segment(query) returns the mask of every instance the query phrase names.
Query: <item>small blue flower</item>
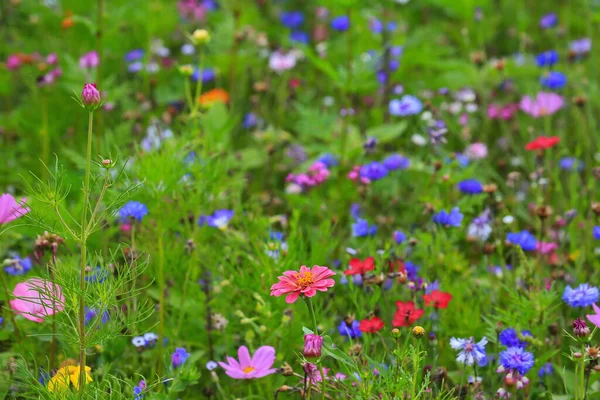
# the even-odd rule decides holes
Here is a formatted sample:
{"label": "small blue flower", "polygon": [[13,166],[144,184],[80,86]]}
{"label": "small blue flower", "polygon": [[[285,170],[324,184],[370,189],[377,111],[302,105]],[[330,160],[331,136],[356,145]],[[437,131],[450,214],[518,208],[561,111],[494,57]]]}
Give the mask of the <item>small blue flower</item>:
{"label": "small blue flower", "polygon": [[483,192],[483,186],[478,180],[474,179],[467,179],[458,183],[457,187],[462,193],[469,194],[479,194]]}
{"label": "small blue flower", "polygon": [[459,227],[462,224],[463,214],[461,214],[458,207],[454,207],[449,214],[446,210],[442,210],[438,213],[434,214],[432,218],[433,222],[439,225]]}
{"label": "small blue flower", "polygon": [[93,308],[85,307],[84,323],[86,326],[100,314],[101,314],[101,323],[105,324],[109,321],[110,317],[108,311],[106,311],[106,310],[101,313],[99,311],[97,308]]}
{"label": "small blue flower", "polygon": [[[397,58],[401,56],[403,53],[403,46],[391,46],[389,52],[390,50],[390,56],[393,57]],[[414,96],[410,96],[408,97],[412,97]]]}
{"label": "small blue flower", "polygon": [[[499,336],[499,340],[501,344],[507,347],[526,347],[528,343],[520,339],[518,335],[516,330],[512,328],[507,328],[501,332]],[[532,337],[531,331],[521,331],[521,334],[523,337],[528,336]]]}
{"label": "small blue flower", "polygon": [[23,275],[32,269],[33,264],[31,258],[27,257],[23,259],[19,256],[13,257],[15,258],[5,260],[3,264],[5,272],[9,274],[14,276]]}
{"label": "small blue flower", "polygon": [[206,368],[210,371],[212,371],[218,367],[218,364],[214,361],[211,360],[206,363]]}
{"label": "small blue flower", "polygon": [[329,168],[333,167],[339,164],[338,163],[338,162],[334,155],[330,153],[326,153],[322,155],[316,160],[324,164]]}
{"label": "small blue flower", "polygon": [[338,330],[341,335],[346,337],[350,339],[353,339],[362,337],[362,333],[359,328],[360,323],[356,320],[353,320],[351,324],[347,324],[343,319],[338,326]]}
{"label": "small blue flower", "polygon": [[554,371],[554,369],[551,363],[548,362],[542,366],[538,372],[538,376],[541,378],[544,378],[545,376],[549,376],[553,375]]}
{"label": "small blue flower", "polygon": [[396,116],[407,116],[416,114],[420,113],[423,107],[421,101],[417,98],[411,95],[404,95],[400,100],[396,99],[391,100],[389,104],[389,114]]}
{"label": "small blue flower", "polygon": [[125,60],[129,63],[140,60],[144,57],[144,50],[140,49],[135,49],[125,54]]}
{"label": "small blue flower", "polygon": [[134,219],[140,221],[148,214],[148,210],[145,204],[135,201],[130,201],[123,206],[119,211],[120,216],[122,221],[125,222],[129,219]]}
{"label": "small blue flower", "polygon": [[376,225],[369,225],[367,220],[363,219],[357,219],[355,223],[352,226],[352,235],[356,237],[375,236],[377,229]]}
{"label": "small blue flower", "polygon": [[108,270],[105,269],[99,266],[97,266],[88,272],[86,270],[86,275],[84,278],[86,282],[93,283],[93,284],[100,283],[104,282],[108,277],[109,273]]}
{"label": "small blue flower", "polygon": [[[210,82],[214,80],[216,76],[215,70],[210,68],[204,68],[202,72],[202,83],[206,83]],[[191,76],[192,81],[197,82],[200,75],[200,70],[197,68],[195,68],[193,73]]]}
{"label": "small blue flower", "polygon": [[200,216],[198,220],[198,225],[202,226],[205,225],[222,229],[226,229],[229,222],[234,216],[234,210],[221,209],[223,210],[218,210],[213,213],[213,215],[205,216]]}
{"label": "small blue flower", "polygon": [[293,29],[300,27],[304,21],[304,14],[299,11],[293,11],[281,13],[280,18],[281,23],[288,28]]}
{"label": "small blue flower", "polygon": [[[381,21],[376,18],[372,18],[370,22],[370,28],[371,32],[377,34],[382,33],[384,29],[384,25]],[[392,32],[396,30],[397,26],[397,23],[393,21],[389,22],[388,23],[385,27],[388,32]]]}
{"label": "small blue flower", "polygon": [[539,68],[540,67],[550,67],[557,63],[559,58],[557,51],[553,50],[549,51],[547,51],[539,54],[536,58],[536,62]]}
{"label": "small blue flower", "polygon": [[600,240],[600,226],[594,226],[593,229],[593,238],[596,240]]}
{"label": "small blue flower", "polygon": [[308,44],[310,40],[308,35],[305,31],[296,30],[291,32],[290,31],[289,39],[290,37],[290,41],[298,43]]}
{"label": "small blue flower", "polygon": [[527,231],[523,229],[523,231],[516,233],[508,233],[506,239],[509,243],[520,246],[524,251],[532,251],[536,250],[537,245],[537,241],[535,237]]}
{"label": "small blue flower", "polygon": [[541,17],[539,22],[540,26],[542,29],[546,29],[551,28],[557,25],[558,21],[558,18],[556,13],[548,13]]}
{"label": "small blue flower", "polygon": [[549,89],[554,90],[560,89],[564,87],[567,82],[567,78],[563,73],[555,71],[551,71],[546,75],[541,77],[540,81],[543,86]]}
{"label": "small blue flower", "polygon": [[501,365],[505,368],[512,370],[517,370],[519,373],[524,374],[528,372],[534,365],[535,362],[533,354],[524,350],[523,348],[519,347],[511,347],[506,350],[500,353],[499,360]]}
{"label": "small blue flower", "polygon": [[189,356],[185,348],[176,348],[175,352],[171,355],[171,358],[174,369],[179,367],[185,363]]}
{"label": "small blue flower", "polygon": [[362,214],[360,207],[361,206],[357,203],[353,203],[351,206],[350,211],[351,216],[355,219],[360,219],[360,218]]}
{"label": "small blue flower", "polygon": [[407,158],[399,154],[394,154],[389,156],[383,160],[383,165],[388,171],[403,170],[407,169],[410,165],[410,160]]}
{"label": "small blue flower", "polygon": [[393,238],[396,243],[399,244],[403,243],[406,239],[406,235],[404,232],[400,231],[394,231],[393,234]]}
{"label": "small blue flower", "polygon": [[559,164],[559,165],[562,170],[569,171],[577,170],[578,171],[582,171],[584,166],[582,162],[576,158],[574,157],[565,157],[560,159]]}
{"label": "small blue flower", "polygon": [[350,25],[350,20],[348,16],[340,16],[333,18],[331,21],[331,25],[332,29],[337,30],[335,31],[343,32],[349,29]]}
{"label": "small blue flower", "polygon": [[144,64],[142,62],[138,61],[136,62],[134,62],[128,65],[128,71],[132,73],[135,73],[140,71],[144,68]]}
{"label": "small blue flower", "polygon": [[487,365],[487,359],[485,349],[487,342],[487,338],[483,337],[479,342],[475,343],[474,338],[464,339],[459,338],[459,339],[453,337],[450,341],[450,346],[455,350],[460,350],[456,359],[459,364],[473,365],[476,361],[479,366],[481,362],[485,362]]}
{"label": "small blue flower", "polygon": [[259,120],[258,116],[254,113],[250,112],[245,115],[243,122],[243,127],[246,129],[250,129],[256,127],[258,124]]}
{"label": "small blue flower", "polygon": [[369,179],[371,181],[375,181],[383,178],[388,175],[388,171],[382,163],[376,162],[371,162],[371,163],[364,165],[360,168],[360,177]]}
{"label": "small blue flower", "polygon": [[598,301],[599,297],[599,292],[598,288],[592,286],[587,283],[583,283],[574,289],[569,286],[566,287],[563,293],[562,299],[571,307],[586,307],[590,306]]}

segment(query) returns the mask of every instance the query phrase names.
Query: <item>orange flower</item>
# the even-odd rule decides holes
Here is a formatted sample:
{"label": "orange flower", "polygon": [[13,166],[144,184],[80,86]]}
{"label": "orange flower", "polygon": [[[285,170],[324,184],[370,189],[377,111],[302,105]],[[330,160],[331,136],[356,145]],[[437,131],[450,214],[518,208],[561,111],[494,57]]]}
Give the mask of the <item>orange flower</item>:
{"label": "orange flower", "polygon": [[65,30],[71,28],[74,24],[74,23],[73,19],[69,16],[69,17],[64,18],[61,25],[63,30]]}
{"label": "orange flower", "polygon": [[227,104],[229,101],[229,97],[228,93],[224,90],[219,88],[217,88],[207,92],[199,97],[199,101],[201,105],[205,106],[209,106],[218,102]]}

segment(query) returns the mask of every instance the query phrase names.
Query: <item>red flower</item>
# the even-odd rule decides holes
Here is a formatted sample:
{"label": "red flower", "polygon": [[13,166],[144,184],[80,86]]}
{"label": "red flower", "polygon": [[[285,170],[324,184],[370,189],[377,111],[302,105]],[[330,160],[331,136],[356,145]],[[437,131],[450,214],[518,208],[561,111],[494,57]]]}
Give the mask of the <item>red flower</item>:
{"label": "red flower", "polygon": [[542,150],[550,148],[556,146],[560,142],[560,138],[556,136],[548,137],[544,136],[540,136],[526,145],[525,149],[530,151],[533,150]]}
{"label": "red flower", "polygon": [[368,257],[363,261],[356,258],[352,258],[349,263],[351,269],[344,271],[344,275],[355,275],[359,274],[362,275],[369,271],[372,271],[375,267],[375,261],[373,257]]}
{"label": "red flower", "polygon": [[444,309],[447,308],[448,304],[452,299],[452,295],[450,293],[442,292],[437,290],[433,290],[430,294],[425,294],[423,297],[426,306],[432,306],[436,308]]}
{"label": "red flower", "polygon": [[360,322],[359,327],[360,331],[369,333],[373,333],[377,332],[383,328],[385,324],[384,321],[379,318],[375,316],[374,316],[369,319],[365,319],[361,321]]}
{"label": "red flower", "polygon": [[411,325],[424,314],[424,310],[420,309],[416,309],[414,303],[410,301],[404,302],[396,301],[397,309],[392,322],[393,327],[398,327],[407,326]]}
{"label": "red flower", "polygon": [[406,273],[404,261],[399,259],[395,259],[397,260],[390,260],[389,263],[389,272],[392,273],[397,272],[405,274]]}

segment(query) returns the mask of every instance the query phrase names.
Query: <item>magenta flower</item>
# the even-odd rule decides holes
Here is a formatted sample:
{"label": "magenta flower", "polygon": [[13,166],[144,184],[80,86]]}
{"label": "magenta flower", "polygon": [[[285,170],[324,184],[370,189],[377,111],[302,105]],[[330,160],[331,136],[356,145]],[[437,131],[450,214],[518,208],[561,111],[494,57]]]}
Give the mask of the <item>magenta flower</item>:
{"label": "magenta flower", "polygon": [[6,66],[8,70],[14,70],[18,69],[21,65],[21,60],[19,56],[14,54],[9,56],[6,62]]}
{"label": "magenta flower", "polygon": [[304,335],[304,346],[303,355],[308,358],[313,357],[320,357],[322,352],[323,339],[320,335],[312,334]]}
{"label": "magenta flower", "polygon": [[587,315],[586,316],[589,321],[596,326],[600,328],[600,307],[599,307],[594,303],[593,302],[592,306],[594,310],[595,314]]}
{"label": "magenta flower", "polygon": [[95,68],[99,65],[100,61],[98,53],[95,51],[90,51],[82,56],[79,60],[79,64],[81,69],[90,69]]}
{"label": "magenta flower", "polygon": [[85,83],[82,93],[82,98],[84,105],[89,108],[93,109],[100,104],[100,94],[97,88],[95,83],[91,84]]}
{"label": "magenta flower", "polygon": [[64,309],[64,304],[65,300],[60,287],[48,281],[37,278],[33,278],[16,285],[13,291],[13,295],[15,299],[10,301],[10,305],[12,309],[16,314],[20,314],[27,319],[39,323],[43,322],[45,317],[56,314]]}
{"label": "magenta flower", "polygon": [[277,297],[286,294],[286,302],[290,304],[295,302],[300,295],[307,297],[313,297],[319,291],[326,292],[328,287],[332,287],[336,282],[332,279],[328,279],[336,273],[329,268],[322,266],[314,265],[312,269],[302,265],[299,272],[290,270],[283,272],[283,276],[277,278],[281,281],[272,285],[270,294]]}
{"label": "magenta flower", "polygon": [[19,203],[12,195],[8,194],[2,194],[0,197],[0,225],[5,224],[14,220],[29,212],[31,209],[24,207],[24,201]]}
{"label": "magenta flower", "polygon": [[556,93],[540,92],[534,100],[528,96],[523,97],[520,103],[520,108],[526,113],[536,118],[543,116],[554,114],[557,111],[563,106],[564,102],[562,97]]}
{"label": "magenta flower", "polygon": [[219,362],[219,365],[224,368],[227,375],[235,379],[247,379],[260,378],[272,374],[278,370],[275,368],[271,368],[275,360],[275,349],[270,346],[263,346],[257,349],[252,359],[246,346],[241,346],[238,350],[238,355],[239,361],[231,357],[227,356],[227,363]]}

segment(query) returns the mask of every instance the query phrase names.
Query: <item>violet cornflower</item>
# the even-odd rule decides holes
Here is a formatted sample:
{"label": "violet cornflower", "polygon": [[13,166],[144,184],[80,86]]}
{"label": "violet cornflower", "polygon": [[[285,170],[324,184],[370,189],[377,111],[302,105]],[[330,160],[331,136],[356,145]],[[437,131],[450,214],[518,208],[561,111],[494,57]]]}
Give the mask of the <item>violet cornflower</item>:
{"label": "violet cornflower", "polygon": [[441,211],[433,215],[432,219],[434,223],[440,225],[458,227],[460,226],[462,222],[463,216],[458,207],[454,207],[449,213],[445,210],[441,210]]}

